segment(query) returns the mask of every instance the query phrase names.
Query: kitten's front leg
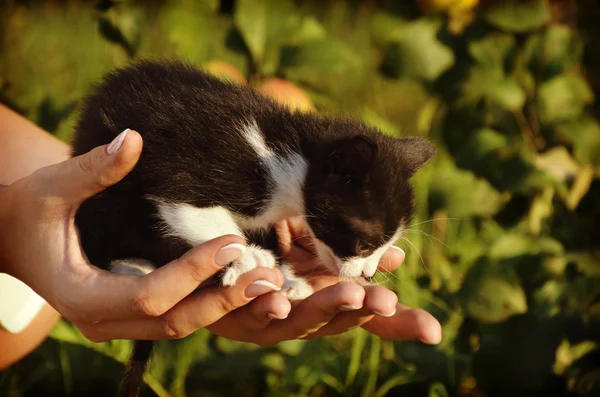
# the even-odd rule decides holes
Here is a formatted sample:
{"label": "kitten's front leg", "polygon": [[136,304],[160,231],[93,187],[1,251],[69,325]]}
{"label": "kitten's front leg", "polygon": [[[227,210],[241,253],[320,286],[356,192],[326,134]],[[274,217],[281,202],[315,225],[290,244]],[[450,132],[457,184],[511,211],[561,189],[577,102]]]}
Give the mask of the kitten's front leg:
{"label": "kitten's front leg", "polygon": [[[300,300],[305,298],[313,293],[313,289],[306,280],[296,275],[290,265],[279,262],[279,269],[282,273],[285,280],[283,285],[281,291],[290,300]],[[276,229],[272,227],[265,232],[264,231],[256,233],[247,233],[247,238],[254,243],[254,244],[277,254],[277,257],[281,258],[280,246],[279,243]]]}
{"label": "kitten's front leg", "polygon": [[[245,239],[249,239],[238,225],[235,216],[228,210],[219,206],[202,208],[183,203],[169,203],[154,199],[157,203],[158,215],[162,219],[164,228],[167,234],[181,238],[189,244],[195,246],[218,237],[229,234],[237,235]],[[242,255],[228,266],[224,271],[221,283],[226,286],[231,286],[235,284],[240,276],[260,266],[273,268],[278,264],[274,253],[255,244],[249,244]]]}
{"label": "kitten's front leg", "polygon": [[236,283],[240,276],[260,266],[269,268],[273,268],[277,265],[277,261],[273,253],[265,249],[252,245],[248,245],[242,255],[242,256],[235,260],[225,271],[222,278],[222,284],[225,286],[232,286]]}

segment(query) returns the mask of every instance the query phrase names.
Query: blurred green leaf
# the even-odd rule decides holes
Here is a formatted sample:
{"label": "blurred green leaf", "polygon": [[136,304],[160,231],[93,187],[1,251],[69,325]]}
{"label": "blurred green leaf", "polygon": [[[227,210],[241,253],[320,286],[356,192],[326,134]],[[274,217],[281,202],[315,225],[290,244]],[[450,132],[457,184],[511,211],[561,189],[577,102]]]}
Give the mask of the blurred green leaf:
{"label": "blurred green leaf", "polygon": [[542,226],[544,221],[553,214],[553,205],[554,189],[550,187],[546,187],[542,192],[535,197],[531,205],[528,218],[529,218],[529,231],[536,236],[540,234],[542,230]]}
{"label": "blurred green leaf", "polygon": [[350,360],[347,371],[346,376],[345,385],[349,386],[354,383],[357,374],[361,365],[362,361],[363,350],[367,339],[368,334],[365,330],[359,329],[355,332],[355,337],[352,343],[352,347],[351,351]]}
{"label": "blurred green leaf", "polygon": [[525,293],[519,282],[513,268],[503,268],[498,264],[483,257],[472,266],[466,275],[460,292],[467,315],[483,323],[498,323],[506,321],[509,317],[527,312],[528,307]]}
{"label": "blurred green leaf", "polygon": [[516,41],[514,36],[504,33],[494,33],[485,36],[481,39],[476,41],[470,42],[468,47],[470,55],[482,66],[486,68],[499,68],[500,70],[504,70],[504,64],[508,56],[515,48]]}
{"label": "blurred green leaf", "polygon": [[583,112],[584,106],[592,102],[595,97],[588,84],[581,76],[574,74],[562,74],[540,85],[538,93],[538,98],[540,117],[543,122],[548,124],[571,120],[580,117]]}
{"label": "blurred green leaf", "polygon": [[474,368],[474,374],[478,385],[487,390],[493,390],[504,395],[510,395],[518,390],[539,390],[552,372],[552,364],[555,358],[555,352],[561,341],[564,329],[562,319],[558,317],[550,317],[530,312],[525,315],[513,317],[488,332],[482,334],[480,345],[473,362]]}
{"label": "blurred green leaf", "polygon": [[108,40],[118,45],[122,46],[130,57],[135,56],[141,39],[141,24],[144,17],[143,12],[140,8],[126,3],[122,3],[110,8],[99,16],[98,23],[98,27],[101,34]]}
{"label": "blurred green leaf", "polygon": [[507,77],[498,69],[478,67],[474,67],[471,71],[470,78],[467,80],[465,89],[468,97],[475,101],[485,98],[510,111],[517,111],[523,107],[526,97],[525,93],[514,77]]}
{"label": "blurred green leaf", "polygon": [[464,171],[449,167],[445,167],[437,172],[431,182],[429,196],[429,206],[432,211],[441,208],[447,209],[450,216],[459,218],[473,216],[490,216],[495,214],[503,204],[504,200],[501,194],[492,188],[487,181],[478,178],[468,171]]}
{"label": "blurred green leaf", "polygon": [[361,119],[367,124],[372,126],[380,131],[385,134],[398,137],[400,134],[400,128],[368,108],[364,108],[360,115]]}
{"label": "blurred green leaf", "polygon": [[545,78],[553,77],[561,73],[565,72],[579,61],[582,53],[582,43],[575,36],[571,28],[565,25],[557,25],[550,26],[543,31],[529,37],[525,45],[524,54],[525,62],[535,71]]}
{"label": "blurred green leaf", "polygon": [[394,77],[403,76],[415,76],[427,81],[432,81],[436,79],[453,65],[455,60],[453,52],[437,39],[440,27],[439,21],[422,19],[408,24],[403,29],[401,39],[392,43],[387,46],[385,56],[382,67],[384,71]]}
{"label": "blurred green leaf", "polygon": [[526,255],[538,255],[542,254],[555,255],[561,255],[564,251],[562,245],[556,240],[547,236],[536,237],[513,233],[507,233],[495,242],[490,248],[489,257],[496,260]]}
{"label": "blurred green leaf", "polygon": [[590,165],[586,165],[581,168],[578,173],[570,189],[566,198],[566,204],[567,208],[571,210],[575,210],[583,198],[589,191],[594,178],[594,169]]}
{"label": "blurred green leaf", "polygon": [[163,8],[160,17],[161,23],[171,44],[175,47],[175,51],[178,56],[199,64],[207,60],[210,46],[214,45],[209,38],[215,27],[215,20],[218,7],[218,0],[208,0],[192,2],[188,1],[176,0],[167,2]]}
{"label": "blurred green leaf", "polygon": [[304,40],[313,40],[324,36],[324,32],[319,23],[314,18],[303,20],[299,10],[293,0],[267,0],[263,1],[251,0],[241,0],[236,2],[234,14],[234,20],[249,50],[253,60],[263,74],[270,75],[277,71],[280,59],[279,51],[282,44],[297,42]]}
{"label": "blurred green leaf", "polygon": [[321,71],[330,73],[343,72],[354,69],[360,66],[361,62],[357,55],[350,50],[346,44],[340,41],[332,39],[312,39],[303,42],[302,44],[295,46],[287,46],[283,48],[281,58],[281,66],[285,69],[301,69],[313,71]]}
{"label": "blurred green leaf", "polygon": [[569,178],[575,176],[579,170],[580,166],[571,156],[564,146],[557,146],[542,154],[537,155],[536,158],[535,163],[537,167],[547,172],[558,181],[565,181]]}
{"label": "blurred green leaf", "polygon": [[293,356],[300,354],[306,343],[306,341],[300,340],[288,340],[290,341],[285,341],[278,344],[278,348],[282,353]]}
{"label": "blurred green leaf", "polygon": [[311,16],[307,16],[302,19],[301,25],[298,29],[290,39],[285,41],[288,43],[301,43],[301,42],[314,40],[323,39],[327,36],[327,32],[323,26],[315,17]]}
{"label": "blurred green leaf", "polygon": [[126,363],[129,357],[133,345],[131,341],[121,340],[114,340],[109,342],[99,343],[92,342],[83,336],[75,326],[65,320],[60,320],[52,330],[50,334],[51,338],[61,341],[84,346],[103,354],[121,363]]}
{"label": "blurred green leaf", "polygon": [[486,21],[502,29],[514,32],[524,32],[541,27],[550,21],[550,13],[545,0],[505,0],[503,1],[497,1],[489,2],[485,8],[483,16]]}
{"label": "blurred green leaf", "polygon": [[556,126],[556,130],[561,137],[572,143],[574,150],[574,155],[577,160],[583,164],[591,164],[596,166],[600,166],[600,125],[597,120],[588,116],[585,116],[579,119],[560,124]]}
{"label": "blurred green leaf", "polygon": [[272,2],[267,1],[253,0],[237,0],[234,15],[234,21],[242,36],[255,62],[260,64],[264,58],[266,42],[267,42],[268,8]]}
{"label": "blurred green leaf", "polygon": [[575,361],[565,372],[565,377],[571,391],[582,397],[594,397],[600,393],[600,371],[597,364],[600,357],[600,349],[596,348]]}
{"label": "blurred green leaf", "polygon": [[337,99],[344,97],[348,92],[352,92],[363,79],[364,71],[362,60],[342,41],[329,38],[323,39],[313,39],[305,41],[298,45],[286,45],[282,47],[281,52],[280,65],[282,73],[290,80],[313,87],[319,91]]}
{"label": "blurred green leaf", "polygon": [[443,383],[439,382],[437,382],[430,386],[429,391],[429,397],[448,397],[450,396]]}
{"label": "blurred green leaf", "polygon": [[391,41],[400,41],[403,35],[403,31],[407,23],[407,21],[397,16],[387,12],[377,10],[373,15],[371,19],[371,33],[376,44],[382,46]]}

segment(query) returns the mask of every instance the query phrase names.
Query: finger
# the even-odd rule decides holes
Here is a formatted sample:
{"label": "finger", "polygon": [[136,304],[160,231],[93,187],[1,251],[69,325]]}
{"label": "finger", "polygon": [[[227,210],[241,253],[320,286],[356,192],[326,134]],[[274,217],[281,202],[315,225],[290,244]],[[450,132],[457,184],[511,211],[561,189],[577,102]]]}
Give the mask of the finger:
{"label": "finger", "polygon": [[361,309],[340,312],[328,323],[316,331],[303,337],[303,339],[311,339],[318,337],[333,335],[337,335],[361,326],[373,318],[374,314],[363,306]]}
{"label": "finger", "polygon": [[403,262],[406,256],[404,251],[400,248],[396,246],[391,246],[384,254],[380,260],[378,267],[378,271],[385,272],[390,272],[398,268]]}
{"label": "finger", "polygon": [[275,227],[282,256],[287,257],[293,257],[296,262],[309,261],[313,260],[316,253],[310,230],[303,217],[292,217],[276,223]]}
{"label": "finger", "polygon": [[[74,310],[74,317],[70,316],[70,321],[93,322],[126,319],[133,317],[156,317],[162,315],[195,290],[200,284],[220,271],[226,265],[241,255],[244,249],[243,239],[238,236],[228,235],[204,243],[193,248],[181,257],[145,276],[139,276],[115,274],[91,267],[93,276],[73,281],[73,285],[79,285],[86,296],[85,318],[77,314],[78,310]],[[81,302],[71,302],[74,308],[80,307]],[[83,295],[70,293],[64,297]]]}
{"label": "finger", "polygon": [[[261,295],[276,291],[284,281],[279,271],[267,268],[259,267],[241,276],[236,284],[231,287],[206,287],[187,297],[162,316],[150,318],[141,318],[129,320],[104,322],[92,325],[88,324],[76,325],[88,339],[96,342],[117,339],[156,340],[182,338],[217,321],[228,313],[246,304]],[[259,284],[252,284],[259,280]]]}
{"label": "finger", "polygon": [[437,344],[441,341],[442,335],[440,323],[429,313],[420,309],[414,309],[398,304],[395,315],[391,317],[386,317],[376,316],[371,320],[362,326],[364,329],[385,339],[402,340],[419,340],[425,343],[432,344]]}
{"label": "finger", "polygon": [[266,345],[275,343],[279,341],[300,338],[316,332],[334,318],[340,311],[347,310],[356,310],[362,307],[365,295],[365,291],[361,286],[351,283],[343,282],[316,292],[307,298],[295,304],[287,319],[273,322],[259,335],[257,343]]}
{"label": "finger", "polygon": [[139,286],[132,305],[134,313],[154,317],[164,314],[180,301],[198,288],[201,284],[217,274],[227,265],[242,255],[245,249],[244,241],[241,237],[233,235],[227,235],[207,242],[193,248],[181,257],[143,277],[139,281]]}
{"label": "finger", "polygon": [[360,326],[372,319],[374,315],[380,315],[388,317],[395,315],[398,298],[395,293],[384,287],[380,286],[371,285],[364,287],[366,293],[362,309],[351,311],[345,311],[338,314],[327,324],[314,333],[309,336],[314,337],[339,334]]}
{"label": "finger", "polygon": [[244,341],[253,341],[256,333],[261,332],[274,320],[282,320],[288,317],[291,310],[291,305],[288,299],[280,293],[275,292],[257,297],[254,301],[228,314],[207,328],[217,335],[233,340]]}
{"label": "finger", "polygon": [[142,138],[137,132],[129,129],[124,131],[115,138],[111,144],[100,146],[95,148],[89,152],[55,165],[38,170],[38,176],[44,180],[40,185],[45,187],[47,195],[51,195],[65,199],[70,204],[76,206],[80,204],[86,199],[92,196],[123,179],[133,168],[137,162],[142,150]]}

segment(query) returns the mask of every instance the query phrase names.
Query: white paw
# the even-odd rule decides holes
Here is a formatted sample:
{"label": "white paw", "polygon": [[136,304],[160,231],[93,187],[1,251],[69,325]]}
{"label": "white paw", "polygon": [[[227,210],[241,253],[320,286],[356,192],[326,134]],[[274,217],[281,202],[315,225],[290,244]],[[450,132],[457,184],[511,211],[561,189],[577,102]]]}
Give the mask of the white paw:
{"label": "white paw", "polygon": [[263,267],[273,268],[277,265],[277,261],[272,252],[255,246],[248,246],[242,255],[242,256],[235,260],[225,271],[222,280],[222,284],[225,286],[234,286],[240,276],[260,266]]}
{"label": "white paw", "polygon": [[143,276],[150,273],[156,269],[153,263],[147,260],[139,258],[130,258],[126,259],[112,260],[109,265],[109,270],[113,273],[135,275]]}
{"label": "white paw", "polygon": [[286,280],[281,290],[281,291],[290,301],[297,300],[301,300],[306,298],[311,295],[314,291],[308,282],[303,279],[299,278],[295,278],[290,280]]}
{"label": "white paw", "polygon": [[279,268],[284,276],[285,280],[283,285],[281,291],[289,300],[301,300],[311,295],[314,291],[313,289],[307,281],[295,275],[293,271],[289,265],[283,265]]}

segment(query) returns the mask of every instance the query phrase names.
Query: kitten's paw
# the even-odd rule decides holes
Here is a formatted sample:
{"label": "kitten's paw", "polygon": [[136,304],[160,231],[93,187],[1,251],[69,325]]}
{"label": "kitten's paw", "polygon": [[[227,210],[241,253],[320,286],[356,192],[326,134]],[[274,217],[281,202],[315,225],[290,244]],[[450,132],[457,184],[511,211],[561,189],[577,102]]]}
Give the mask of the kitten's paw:
{"label": "kitten's paw", "polygon": [[225,271],[222,278],[222,284],[225,286],[232,286],[236,283],[240,276],[260,266],[265,267],[274,268],[278,262],[272,252],[255,246],[248,246],[242,255],[242,256],[235,260]]}
{"label": "kitten's paw", "polygon": [[295,300],[301,300],[306,298],[311,295],[314,291],[312,287],[308,282],[303,279],[299,278],[293,278],[285,281],[281,291],[290,301]]}
{"label": "kitten's paw", "polygon": [[109,265],[109,270],[113,273],[134,275],[143,276],[150,273],[156,269],[156,266],[151,262],[147,260],[139,258],[130,258],[126,259],[120,259],[111,261]]}
{"label": "kitten's paw", "polygon": [[314,291],[311,285],[307,281],[300,277],[296,276],[292,268],[288,265],[282,265],[280,268],[285,280],[281,292],[290,300],[301,300],[311,295]]}

